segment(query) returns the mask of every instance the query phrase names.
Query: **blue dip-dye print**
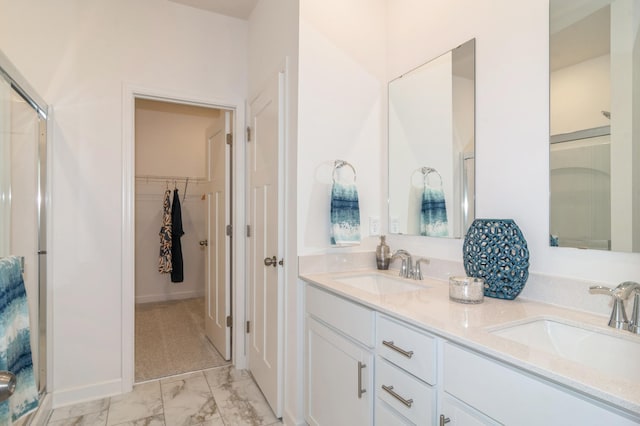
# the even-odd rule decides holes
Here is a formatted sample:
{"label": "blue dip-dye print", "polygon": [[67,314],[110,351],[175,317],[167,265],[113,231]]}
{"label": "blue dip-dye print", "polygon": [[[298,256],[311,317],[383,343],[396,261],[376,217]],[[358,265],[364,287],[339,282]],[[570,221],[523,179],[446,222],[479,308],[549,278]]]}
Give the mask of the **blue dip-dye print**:
{"label": "blue dip-dye print", "polygon": [[30,343],[29,311],[26,291],[21,270],[21,261],[16,257],[0,258],[0,370],[7,370],[16,375],[17,383],[15,392],[11,398],[0,403],[0,425],[10,426],[21,417],[38,407],[38,396],[33,369],[32,355]]}
{"label": "blue dip-dye print", "polygon": [[442,188],[432,188],[425,186],[423,191],[420,216],[420,235],[425,236],[448,236],[448,223],[444,192]]}
{"label": "blue dip-dye print", "polygon": [[330,217],[331,222],[330,226],[331,240],[331,245],[343,246],[356,245],[360,243],[360,212],[359,207],[358,192],[355,184],[344,184],[337,182],[332,185]]}

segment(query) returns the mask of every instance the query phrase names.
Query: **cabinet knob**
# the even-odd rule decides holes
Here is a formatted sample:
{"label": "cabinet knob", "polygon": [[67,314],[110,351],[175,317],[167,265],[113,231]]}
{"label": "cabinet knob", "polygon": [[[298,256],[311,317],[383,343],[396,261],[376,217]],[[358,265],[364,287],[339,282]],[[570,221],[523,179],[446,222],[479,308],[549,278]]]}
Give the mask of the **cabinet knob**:
{"label": "cabinet knob", "polygon": [[450,418],[446,417],[445,416],[441,414],[439,418],[439,426],[443,426],[448,423],[450,422]]}

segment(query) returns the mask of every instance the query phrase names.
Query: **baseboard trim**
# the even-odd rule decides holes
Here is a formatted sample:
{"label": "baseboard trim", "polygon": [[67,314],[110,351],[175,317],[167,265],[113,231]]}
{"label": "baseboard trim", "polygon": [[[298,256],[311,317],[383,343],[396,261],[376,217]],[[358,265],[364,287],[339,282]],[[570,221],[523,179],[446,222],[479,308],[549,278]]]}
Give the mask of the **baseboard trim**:
{"label": "baseboard trim", "polygon": [[170,301],[177,300],[193,298],[204,297],[204,291],[185,291],[181,292],[177,292],[169,294],[158,294],[142,296],[135,296],[135,304],[149,303]]}
{"label": "baseboard trim", "polygon": [[75,388],[56,391],[52,392],[52,409],[79,403],[113,396],[122,394],[123,385],[121,378],[113,380]]}
{"label": "baseboard trim", "polygon": [[295,415],[287,411],[286,410],[282,418],[283,424],[286,426],[304,426],[308,424],[303,420],[300,420],[296,419]]}

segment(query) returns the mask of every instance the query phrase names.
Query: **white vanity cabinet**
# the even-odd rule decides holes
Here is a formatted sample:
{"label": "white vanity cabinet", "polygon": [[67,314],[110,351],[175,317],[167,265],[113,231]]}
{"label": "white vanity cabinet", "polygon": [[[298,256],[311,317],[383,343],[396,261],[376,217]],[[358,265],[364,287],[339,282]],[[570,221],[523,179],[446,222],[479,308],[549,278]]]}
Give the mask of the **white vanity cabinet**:
{"label": "white vanity cabinet", "polygon": [[[487,424],[547,425],[637,425],[639,418],[634,419],[603,405],[592,399],[550,382],[509,366],[503,363],[447,341],[443,345],[443,378],[442,389],[444,393],[443,403],[441,408],[442,414],[451,419],[449,426],[460,425]],[[454,421],[454,416],[465,420],[458,422]]]}
{"label": "white vanity cabinet", "polygon": [[387,316],[379,314],[377,318],[376,341],[375,392],[376,396],[375,425],[389,425],[389,417],[395,415],[395,424],[435,424],[436,414],[436,357],[436,338],[416,328]]}
{"label": "white vanity cabinet", "polygon": [[331,292],[310,284],[305,286],[305,419],[309,425],[347,425],[351,426],[388,425],[431,425],[464,426],[487,425],[640,425],[640,416],[634,415],[552,381],[541,375],[536,375],[464,345],[454,339],[446,339],[388,314],[389,308],[384,314]]}
{"label": "white vanity cabinet", "polygon": [[373,400],[374,396],[373,383],[374,359],[373,351],[374,335],[374,311],[309,285],[306,287],[305,350],[305,419],[309,425],[371,425],[373,421]]}

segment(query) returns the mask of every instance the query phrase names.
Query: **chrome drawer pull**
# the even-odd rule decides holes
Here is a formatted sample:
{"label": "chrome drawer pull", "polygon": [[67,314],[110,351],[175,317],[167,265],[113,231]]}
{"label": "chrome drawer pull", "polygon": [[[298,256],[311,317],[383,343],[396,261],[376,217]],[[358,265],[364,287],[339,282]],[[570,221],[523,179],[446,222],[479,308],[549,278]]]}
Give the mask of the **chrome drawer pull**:
{"label": "chrome drawer pull", "polygon": [[397,346],[395,346],[393,341],[387,341],[383,340],[382,343],[386,346],[399,353],[408,358],[412,358],[414,352],[412,351],[407,351]]}
{"label": "chrome drawer pull", "polygon": [[408,399],[408,400],[404,398],[398,394],[393,390],[394,388],[393,386],[389,386],[382,384],[382,389],[389,393],[392,396],[403,404],[409,408],[411,408],[411,407],[413,403],[413,399]]}
{"label": "chrome drawer pull", "polygon": [[362,363],[363,362],[358,361],[358,399],[362,399],[362,393],[363,395],[366,391],[367,390],[362,388],[362,369],[366,367],[366,364]]}

